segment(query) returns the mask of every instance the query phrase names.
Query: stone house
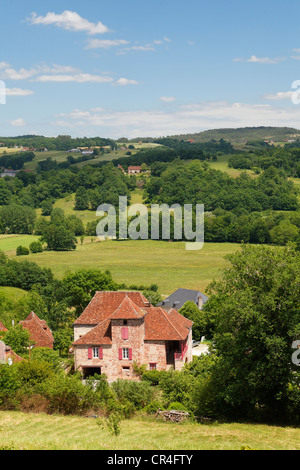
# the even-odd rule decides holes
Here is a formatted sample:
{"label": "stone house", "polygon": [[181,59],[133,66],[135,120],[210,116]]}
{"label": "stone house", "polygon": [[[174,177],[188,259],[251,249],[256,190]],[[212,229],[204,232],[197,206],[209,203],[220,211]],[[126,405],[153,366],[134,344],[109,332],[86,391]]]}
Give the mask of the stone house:
{"label": "stone house", "polygon": [[170,309],[168,312],[159,307],[153,307],[141,292],[131,291],[98,291],[78,319],[74,323],[74,346],[75,369],[81,371],[84,377],[95,374],[105,373],[109,382],[122,378],[136,380],[138,379],[133,370],[134,363],[139,365],[146,364],[148,370],[167,370],[172,367],[176,370],[180,370],[185,363],[192,361],[192,322],[178,313],[176,309]]}

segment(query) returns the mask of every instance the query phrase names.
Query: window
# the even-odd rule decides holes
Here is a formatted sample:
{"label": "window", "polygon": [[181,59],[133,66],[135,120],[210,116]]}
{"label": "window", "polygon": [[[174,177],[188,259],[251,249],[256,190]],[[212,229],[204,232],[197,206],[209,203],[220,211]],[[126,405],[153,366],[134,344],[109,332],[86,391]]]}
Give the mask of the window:
{"label": "window", "polygon": [[119,360],[132,360],[132,349],[130,348],[119,348]]}
{"label": "window", "polygon": [[127,348],[123,348],[123,354],[122,358],[125,359],[129,359],[129,349]]}
{"label": "window", "polygon": [[99,358],[99,348],[97,347],[93,347],[93,358]]}
{"label": "window", "polygon": [[150,363],[149,366],[149,370],[156,370],[156,368],[157,364],[155,363]]}
{"label": "window", "polygon": [[127,325],[127,320],[124,320],[123,323],[123,325]]}

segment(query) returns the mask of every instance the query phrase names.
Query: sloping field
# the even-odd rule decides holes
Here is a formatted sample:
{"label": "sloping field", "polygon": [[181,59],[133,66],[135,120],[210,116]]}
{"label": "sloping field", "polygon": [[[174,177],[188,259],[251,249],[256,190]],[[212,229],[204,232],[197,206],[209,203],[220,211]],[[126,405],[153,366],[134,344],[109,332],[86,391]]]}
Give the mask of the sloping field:
{"label": "sloping field", "polygon": [[[39,414],[27,414],[19,412],[7,412],[0,412],[0,449],[7,448],[18,450],[156,450],[237,450],[245,449],[268,450],[300,450],[300,429],[295,428],[236,423],[203,425],[196,423],[182,424],[160,423],[151,418],[136,418],[121,422],[121,434],[117,437],[111,436],[106,429],[101,429],[93,418],[76,417]],[[194,456],[194,464],[198,462]]]}

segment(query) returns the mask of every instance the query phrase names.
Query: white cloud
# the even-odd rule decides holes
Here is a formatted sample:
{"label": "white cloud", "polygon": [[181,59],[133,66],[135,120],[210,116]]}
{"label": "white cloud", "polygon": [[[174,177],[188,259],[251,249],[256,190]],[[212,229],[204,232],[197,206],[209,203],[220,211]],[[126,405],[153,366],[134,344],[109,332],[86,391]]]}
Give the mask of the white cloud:
{"label": "white cloud", "polygon": [[8,80],[23,80],[30,79],[35,76],[40,74],[49,73],[53,74],[68,73],[73,73],[80,72],[80,70],[75,68],[71,66],[66,66],[62,65],[52,64],[52,66],[48,66],[44,64],[32,67],[29,69],[21,68],[18,70],[14,68],[9,64],[1,61],[0,66],[0,78]]}
{"label": "white cloud", "polygon": [[208,102],[194,103],[162,111],[158,109],[149,110],[121,111],[110,110],[101,108],[101,111],[84,110],[82,114],[79,109],[69,114],[65,114],[63,122],[77,130],[76,134],[89,135],[98,135],[102,133],[114,139],[125,135],[129,138],[144,136],[155,137],[196,132],[209,129],[220,128],[232,128],[254,126],[281,126],[294,127],[300,129],[300,115],[298,106],[286,108],[281,108],[269,105],[253,105],[242,103],[230,103],[222,100],[221,102]]}
{"label": "white cloud", "polygon": [[276,101],[285,100],[291,100],[292,96],[294,92],[292,91],[289,91],[285,92],[278,92],[274,94],[266,94],[262,97],[266,100]]}
{"label": "white cloud", "polygon": [[93,39],[89,39],[86,49],[95,49],[100,48],[107,49],[112,47],[121,46],[129,44],[129,41],[127,41],[123,39],[107,40]]}
{"label": "white cloud", "polygon": [[115,85],[119,86],[136,85],[140,83],[138,81],[125,78],[119,78],[115,83]]}
{"label": "white cloud", "polygon": [[51,75],[47,74],[38,76],[34,81],[41,82],[57,82],[64,83],[69,82],[86,83],[90,82],[91,83],[103,83],[112,82],[114,79],[108,76],[96,75],[84,73],[80,73],[78,74],[57,74]]}
{"label": "white cloud", "polygon": [[160,100],[164,102],[168,103],[176,101],[176,98],[171,96],[170,97],[164,96],[163,96],[159,98],[161,99]]}
{"label": "white cloud", "polygon": [[254,55],[252,55],[249,59],[237,58],[232,59],[236,62],[246,62],[251,63],[270,64],[276,64],[281,61],[285,60],[285,58],[281,57],[282,58],[277,58],[261,57],[261,58]]}
{"label": "white cloud", "polygon": [[109,30],[104,24],[99,21],[98,23],[93,23],[82,17],[77,13],[73,11],[66,10],[60,14],[56,14],[52,12],[48,12],[45,16],[39,16],[38,17],[36,13],[32,13],[30,18],[27,19],[31,24],[38,25],[54,25],[63,29],[70,31],[81,32],[85,32],[90,35],[101,34],[108,32]]}
{"label": "white cloud", "polygon": [[35,93],[31,90],[18,88],[6,88],[6,95],[9,96],[26,96],[34,94]]}
{"label": "white cloud", "polygon": [[26,123],[24,119],[23,118],[20,118],[10,121],[10,124],[13,126],[18,127],[22,127],[26,125]]}

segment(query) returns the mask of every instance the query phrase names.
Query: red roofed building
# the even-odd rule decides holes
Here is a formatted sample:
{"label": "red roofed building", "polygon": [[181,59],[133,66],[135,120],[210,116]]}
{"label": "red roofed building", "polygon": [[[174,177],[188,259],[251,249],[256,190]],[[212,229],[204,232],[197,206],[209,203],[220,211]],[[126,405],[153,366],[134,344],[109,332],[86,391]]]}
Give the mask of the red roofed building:
{"label": "red roofed building", "polygon": [[34,312],[31,312],[26,319],[20,322],[19,324],[30,332],[30,338],[34,343],[34,347],[45,347],[53,349],[54,339],[52,333],[45,320],[41,320]]}
{"label": "red roofed building", "polygon": [[185,363],[192,361],[192,334],[191,330],[193,323],[174,309],[164,310],[160,307],[153,307],[142,293],[134,291],[115,292],[106,291],[97,292],[82,314],[74,323],[74,341],[75,369],[81,371],[85,377],[91,375],[105,373],[109,381],[113,381],[119,378],[138,379],[133,370],[133,364],[147,364],[147,369],[167,370],[171,367],[179,371]]}
{"label": "red roofed building", "polygon": [[129,166],[128,169],[128,174],[137,174],[141,173],[141,166]]}

